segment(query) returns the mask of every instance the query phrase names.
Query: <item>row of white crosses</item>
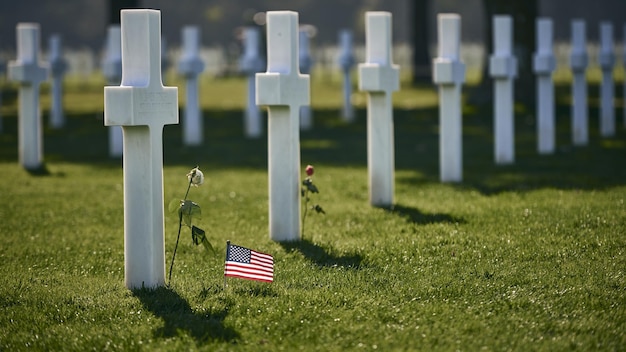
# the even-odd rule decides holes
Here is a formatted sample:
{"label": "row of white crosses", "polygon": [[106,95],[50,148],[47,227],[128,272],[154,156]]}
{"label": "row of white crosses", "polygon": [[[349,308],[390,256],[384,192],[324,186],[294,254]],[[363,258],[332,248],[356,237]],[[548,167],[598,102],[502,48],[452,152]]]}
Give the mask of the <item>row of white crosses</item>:
{"label": "row of white crosses", "polygon": [[[109,86],[104,89],[105,126],[122,126],[123,131],[125,274],[125,283],[128,288],[155,287],[164,285],[165,273],[164,251],[163,166],[162,133],[164,125],[178,123],[177,87],[163,87],[161,79],[160,30],[160,12],[156,10],[121,10],[122,77],[120,86]],[[267,19],[267,35],[268,55],[267,72],[256,74],[256,103],[268,106],[269,233],[272,240],[279,241],[300,240],[300,172],[299,109],[310,102],[310,84],[308,75],[300,74],[298,54],[298,14],[293,11],[268,12]],[[368,139],[377,143],[377,148],[387,149],[387,153],[375,154],[370,146],[370,167],[390,168],[389,175],[382,175],[385,184],[371,182],[370,187],[381,187],[384,192],[372,191],[372,204],[389,206],[393,199],[393,167],[393,145],[391,91],[398,89],[398,68],[391,63],[391,16],[387,13],[367,13],[368,62],[360,66],[361,76],[360,87],[370,93],[368,120],[370,128],[383,133]],[[387,158],[387,164],[382,163],[379,158]]]}
{"label": "row of white crosses", "polygon": [[[453,14],[439,14],[438,19],[439,53],[433,64],[433,81],[440,86],[440,178],[442,182],[462,182],[462,162],[461,101],[460,88],[464,80],[465,71],[459,55],[460,41],[460,16]],[[493,31],[494,52],[489,61],[489,72],[494,81],[494,155],[496,164],[510,164],[514,162],[513,81],[517,74],[517,62],[512,52],[513,25],[511,16],[494,16],[493,21]],[[537,77],[537,149],[539,154],[552,154],[555,149],[555,108],[552,75],[556,67],[553,51],[553,37],[552,20],[545,18],[538,18],[536,22],[537,29],[536,34],[537,49],[533,58],[533,69]],[[588,64],[585,36],[585,23],[581,20],[573,20],[572,25],[572,49],[570,57],[570,64],[573,74],[572,140],[574,145],[586,145],[588,140],[587,95],[585,71]],[[602,22],[600,26],[600,42],[599,63],[602,70],[600,121],[600,136],[609,137],[615,135],[615,118],[613,101],[614,91],[613,74],[614,62],[612,28],[610,23]],[[626,109],[623,123],[626,127]],[[623,35],[626,39],[626,25]],[[626,65],[626,47],[624,57]]]}
{"label": "row of white crosses", "polygon": [[[537,50],[533,62],[537,79],[538,153],[543,154],[552,154],[555,149],[554,90],[552,80],[552,73],[556,67],[552,46],[553,31],[552,26],[552,20],[547,18],[539,18],[536,23],[537,27]],[[588,56],[586,50],[586,29],[584,20],[572,20],[571,25],[572,41],[570,57],[570,66],[573,73],[572,94],[573,98],[572,115],[572,144],[577,145],[586,145],[588,141],[588,123],[587,90],[585,72],[588,65]],[[612,137],[615,133],[614,87],[613,72],[615,61],[612,24],[608,22],[601,22],[600,27],[600,46],[598,60],[602,73],[602,80],[600,90],[600,109],[599,130],[601,137]],[[623,121],[626,127],[626,109]],[[626,25],[623,32],[626,39]],[[626,61],[626,50],[624,56]]]}
{"label": "row of white crosses", "polygon": [[[105,87],[104,94],[105,115],[104,120],[106,126],[122,126],[123,131],[125,274],[125,285],[130,288],[163,286],[165,275],[164,248],[163,169],[162,133],[164,125],[178,123],[177,87],[163,87],[161,76],[160,12],[156,10],[122,10],[121,17],[122,76],[120,86]],[[300,240],[300,107],[308,105],[310,100],[310,84],[308,75],[300,74],[298,55],[298,13],[285,11],[267,13],[267,35],[268,55],[267,72],[256,74],[256,104],[268,106],[269,235],[272,240],[280,241]],[[393,204],[393,125],[391,93],[399,88],[398,67],[391,62],[391,14],[382,12],[366,13],[366,42],[367,62],[359,66],[359,88],[368,92],[368,166],[371,205],[385,207]],[[456,15],[441,15],[439,34],[453,41],[440,44],[439,58],[435,60],[435,82],[439,84],[442,98],[442,141],[452,141],[451,145],[442,145],[446,154],[460,150],[460,86],[464,79],[464,67],[459,58],[460,17]],[[32,89],[33,82],[40,82],[45,75],[45,68],[37,65],[37,58],[22,52],[19,56],[21,65],[12,65],[12,75],[23,80]],[[460,176],[460,154],[449,166],[441,167],[448,180],[457,180]],[[510,60],[494,59],[495,65],[503,65],[509,69],[492,69],[494,73],[505,78],[512,75]],[[447,125],[452,127],[450,135],[443,133]]]}

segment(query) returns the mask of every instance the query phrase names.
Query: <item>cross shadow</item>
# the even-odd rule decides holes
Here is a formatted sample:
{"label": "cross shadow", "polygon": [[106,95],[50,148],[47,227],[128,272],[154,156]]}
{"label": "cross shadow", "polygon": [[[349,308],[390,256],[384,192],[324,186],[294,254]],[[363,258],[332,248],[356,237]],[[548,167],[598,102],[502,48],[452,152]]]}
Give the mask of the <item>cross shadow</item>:
{"label": "cross shadow", "polygon": [[164,338],[177,336],[181,330],[188,333],[198,344],[206,343],[211,340],[232,341],[239,338],[239,334],[231,328],[224,326],[223,322],[228,312],[228,307],[218,311],[212,311],[205,313],[198,313],[193,311],[187,301],[171,288],[160,287],[156,289],[142,289],[134,290],[133,293],[141,302],[145,308],[164,321],[164,326],[154,331],[155,337]]}
{"label": "cross shadow", "polygon": [[317,265],[321,267],[327,267],[338,266],[353,269],[359,269],[362,265],[363,258],[360,254],[338,255],[334,254],[332,249],[328,249],[314,243],[306,239],[300,241],[286,242],[281,242],[280,245],[288,252],[298,251],[309,260]]}
{"label": "cross shadow", "polygon": [[435,223],[467,223],[464,219],[445,214],[438,213],[430,214],[422,212],[418,209],[413,207],[408,207],[400,204],[396,204],[388,211],[390,212],[404,218],[413,223],[419,225],[425,225]]}
{"label": "cross shadow", "polygon": [[42,163],[41,165],[35,168],[26,168],[25,170],[32,176],[51,176],[51,173],[47,167],[46,164]]}

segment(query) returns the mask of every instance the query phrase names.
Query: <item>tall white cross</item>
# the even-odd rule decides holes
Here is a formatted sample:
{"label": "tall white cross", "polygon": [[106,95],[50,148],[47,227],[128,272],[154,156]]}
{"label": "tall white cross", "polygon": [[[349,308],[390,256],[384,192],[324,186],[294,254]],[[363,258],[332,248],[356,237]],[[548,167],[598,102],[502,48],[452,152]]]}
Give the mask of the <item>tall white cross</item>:
{"label": "tall white cross", "polygon": [[550,154],[554,152],[555,148],[555,116],[554,87],[552,79],[552,73],[556,66],[552,47],[553,43],[553,33],[552,20],[547,18],[538,18],[536,21],[536,34],[537,50],[533,58],[533,68],[536,75],[537,95],[537,145],[539,154]]}
{"label": "tall white cross", "polygon": [[270,238],[275,241],[295,241],[301,239],[300,216],[300,152],[299,129],[299,108],[310,103],[310,87],[309,76],[300,74],[298,59],[298,13],[287,11],[269,11],[267,15],[267,73],[256,73],[256,101],[258,105],[268,105],[268,155],[269,189],[269,230]]}
{"label": "tall white cross", "polygon": [[350,30],[344,29],[339,32],[339,43],[340,53],[338,58],[339,66],[341,67],[343,75],[343,101],[342,116],[346,122],[352,122],[354,119],[354,109],[351,101],[352,91],[351,71],[355,61],[353,53],[352,33]]}
{"label": "tall white cross", "polygon": [[600,89],[601,100],[600,115],[600,134],[604,137],[610,137],[615,135],[615,118],[613,102],[614,96],[614,89],[613,72],[615,61],[615,56],[613,52],[613,28],[611,22],[600,22],[600,41],[599,62],[602,72],[602,83]]}
{"label": "tall white cross", "polygon": [[[107,28],[107,33],[105,49],[105,56],[102,63],[102,68],[103,74],[107,81],[107,85],[117,85],[121,82],[122,72],[121,29],[119,25],[112,25]],[[123,141],[122,130],[120,126],[108,126],[109,153],[110,157],[121,157],[123,153]]]}
{"label": "tall white cross", "polygon": [[183,124],[183,144],[190,146],[194,146],[201,145],[203,141],[203,121],[200,109],[199,110],[198,76],[204,69],[204,63],[199,55],[200,35],[198,26],[185,26],[182,30],[182,36],[183,50],[181,58],[178,64],[178,70],[184,77],[186,81],[186,102],[184,119]]}
{"label": "tall white cross", "polygon": [[438,32],[439,48],[438,57],[434,60],[433,69],[433,82],[439,85],[440,145],[440,181],[445,182],[461,182],[463,177],[462,166],[462,131],[461,108],[461,87],[465,79],[465,65],[460,61],[461,17],[457,14],[438,14]]}
{"label": "tall white cross", "polygon": [[52,81],[51,92],[52,96],[50,116],[50,126],[53,128],[62,128],[65,123],[65,119],[63,109],[63,77],[67,69],[67,63],[63,57],[62,52],[61,37],[58,33],[49,37],[49,56],[48,60],[50,65],[50,70]]}
{"label": "tall white cross", "polygon": [[586,145],[588,142],[588,118],[586,69],[588,65],[588,58],[586,46],[586,29],[584,20],[571,20],[571,43],[570,66],[573,73],[572,92],[572,141],[574,145]]}
{"label": "tall white cross", "polygon": [[359,64],[359,90],[368,92],[367,119],[367,138],[369,201],[372,206],[383,207],[392,207],[394,200],[394,174],[395,164],[392,92],[399,90],[399,67],[392,62],[392,15],[388,12],[368,12],[365,14],[366,20],[366,63]]}
{"label": "tall white cross", "polygon": [[513,105],[514,107],[514,93],[513,80],[517,74],[517,62],[515,57],[512,53],[513,33],[512,17],[507,15],[502,15],[493,17],[493,32],[494,54],[491,56],[489,69],[491,75],[494,79],[494,154],[496,164],[510,164],[514,162],[514,147],[515,143]]}
{"label": "tall white cross", "polygon": [[160,10],[121,10],[122,50],[122,78],[120,87],[105,87],[104,93],[105,117],[105,126],[122,126],[124,141],[123,167],[124,171],[124,222],[125,256],[125,283],[128,288],[153,287],[164,285],[165,276],[164,241],[163,160],[162,133],[164,125],[178,123],[178,99],[176,87],[163,87],[161,77],[161,34]]}
{"label": "tall white cross", "polygon": [[43,148],[41,115],[39,103],[39,84],[47,79],[48,71],[48,65],[40,61],[40,29],[37,23],[18,23],[17,28],[17,60],[9,62],[8,73],[9,79],[20,84],[19,92],[18,145],[19,162],[26,170],[37,170],[43,167]]}
{"label": "tall white cross", "polygon": [[243,46],[244,50],[243,55],[240,61],[240,69],[247,77],[247,106],[244,118],[244,133],[247,138],[259,138],[262,134],[262,122],[259,108],[256,104],[256,80],[255,76],[257,72],[261,72],[265,68],[265,64],[259,53],[260,33],[258,28],[254,27],[248,27],[244,29],[243,38],[244,42]]}

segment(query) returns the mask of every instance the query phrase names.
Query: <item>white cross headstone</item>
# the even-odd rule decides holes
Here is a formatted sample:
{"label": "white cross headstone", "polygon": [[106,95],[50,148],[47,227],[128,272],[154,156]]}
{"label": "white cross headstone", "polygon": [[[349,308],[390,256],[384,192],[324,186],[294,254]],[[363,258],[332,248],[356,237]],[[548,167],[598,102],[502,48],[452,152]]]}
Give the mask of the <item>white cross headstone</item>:
{"label": "white cross headstone", "polygon": [[588,119],[587,92],[586,71],[588,64],[588,58],[586,46],[586,28],[584,20],[572,20],[571,25],[572,39],[571,43],[570,66],[573,73],[572,92],[572,141],[574,145],[586,145],[588,142]]}
{"label": "white cross headstone", "polygon": [[65,123],[65,119],[63,109],[63,77],[67,69],[67,63],[62,54],[61,35],[56,34],[49,37],[49,56],[48,60],[50,65],[50,70],[52,81],[51,92],[52,96],[50,118],[50,126],[54,129],[62,128]]}
{"label": "white cross headstone", "polygon": [[517,74],[517,62],[512,53],[513,33],[512,17],[507,15],[502,15],[493,17],[493,33],[494,53],[491,57],[489,66],[490,74],[494,79],[494,154],[496,164],[510,164],[514,162],[514,117],[513,113],[514,99],[514,90],[513,81]]}
{"label": "white cross headstone", "polygon": [[268,155],[269,189],[269,230],[270,238],[275,241],[295,241],[301,239],[300,216],[300,152],[299,129],[299,108],[310,103],[310,85],[309,76],[300,74],[298,58],[298,13],[289,11],[269,11],[267,15],[267,72],[256,74],[256,101],[258,105],[268,105]]}
{"label": "white cross headstone", "polygon": [[392,15],[388,12],[366,12],[366,62],[359,65],[359,90],[368,92],[367,119],[367,140],[369,199],[371,205],[379,207],[393,207],[394,195],[394,173],[395,165],[394,138],[392,92],[399,90],[399,67],[392,62]]}
{"label": "white cross headstone", "polygon": [[48,71],[48,65],[40,61],[40,29],[37,23],[18,23],[17,28],[17,60],[9,62],[8,72],[9,79],[19,83],[18,144],[19,162],[26,170],[37,170],[43,167],[43,148],[41,116],[39,102],[39,84],[47,79]]}
{"label": "white cross headstone", "polygon": [[354,109],[351,101],[352,91],[351,71],[353,66],[354,66],[355,60],[353,53],[352,32],[344,29],[339,32],[339,53],[338,62],[343,74],[343,101],[342,116],[346,122],[352,122],[354,119]]}
{"label": "white cross headstone", "polygon": [[200,34],[198,26],[185,26],[182,30],[182,35],[183,51],[180,59],[178,63],[178,70],[184,76],[186,83],[186,104],[183,125],[183,143],[188,146],[194,146],[201,145],[203,141],[203,121],[199,107],[198,80],[198,76],[204,69],[204,64],[199,55]]}
{"label": "white cross headstone", "polygon": [[552,79],[552,74],[556,66],[553,51],[553,31],[552,20],[547,18],[538,18],[536,21],[536,34],[537,50],[534,55],[533,60],[533,68],[536,75],[537,95],[537,122],[538,152],[541,154],[550,154],[554,152],[555,148],[555,118],[554,87]]}
{"label": "white cross headstone", "polygon": [[121,85],[117,87],[105,87],[104,93],[105,115],[105,126],[122,126],[124,141],[123,161],[124,181],[124,232],[125,254],[125,283],[128,288],[154,287],[163,285],[165,277],[164,242],[163,159],[162,133],[164,125],[178,123],[178,99],[176,87],[163,87],[161,79],[161,35],[160,10],[121,10],[122,50],[122,76]]}
{"label": "white cross headstone", "polygon": [[240,69],[247,77],[247,106],[244,117],[244,133],[247,138],[259,138],[262,134],[262,123],[260,110],[255,101],[256,95],[256,73],[263,71],[265,64],[259,53],[260,46],[260,32],[258,28],[254,27],[245,27],[243,34],[243,46],[244,50],[243,55],[240,61]]}
{"label": "white cross headstone", "polygon": [[[313,62],[310,53],[309,34],[307,29],[301,28],[299,31],[299,58],[300,72],[309,76]],[[312,112],[310,104],[300,106],[300,130],[310,130],[313,126]]]}
{"label": "white cross headstone", "polygon": [[433,69],[433,82],[439,85],[440,143],[440,181],[445,182],[461,182],[463,177],[462,166],[462,131],[461,108],[461,88],[465,78],[465,66],[460,60],[460,45],[461,17],[457,14],[438,14],[438,34],[439,42],[438,57],[434,60]]}
{"label": "white cross headstone", "polygon": [[[117,85],[121,82],[122,72],[121,29],[119,25],[112,25],[107,28],[107,35],[105,49],[105,55],[102,64],[102,68],[103,74],[106,79],[108,85]],[[108,126],[109,148],[109,156],[116,158],[121,157],[123,153],[123,139],[121,126]]]}
{"label": "white cross headstone", "polygon": [[614,89],[613,72],[615,61],[615,56],[613,52],[613,28],[611,22],[600,22],[600,41],[599,62],[602,73],[602,81],[600,89],[601,100],[600,115],[600,134],[604,137],[612,137],[615,133],[615,118],[613,102],[614,94]]}

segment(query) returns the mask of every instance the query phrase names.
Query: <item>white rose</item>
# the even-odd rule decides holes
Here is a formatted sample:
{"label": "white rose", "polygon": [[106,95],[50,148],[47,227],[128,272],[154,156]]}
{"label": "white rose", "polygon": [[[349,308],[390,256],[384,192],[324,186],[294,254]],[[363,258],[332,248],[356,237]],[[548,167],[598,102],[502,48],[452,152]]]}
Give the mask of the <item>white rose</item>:
{"label": "white rose", "polygon": [[202,172],[202,170],[201,172],[197,166],[196,168],[192,169],[187,175],[188,181],[193,185],[197,187],[198,186],[203,184],[204,180],[204,176]]}

